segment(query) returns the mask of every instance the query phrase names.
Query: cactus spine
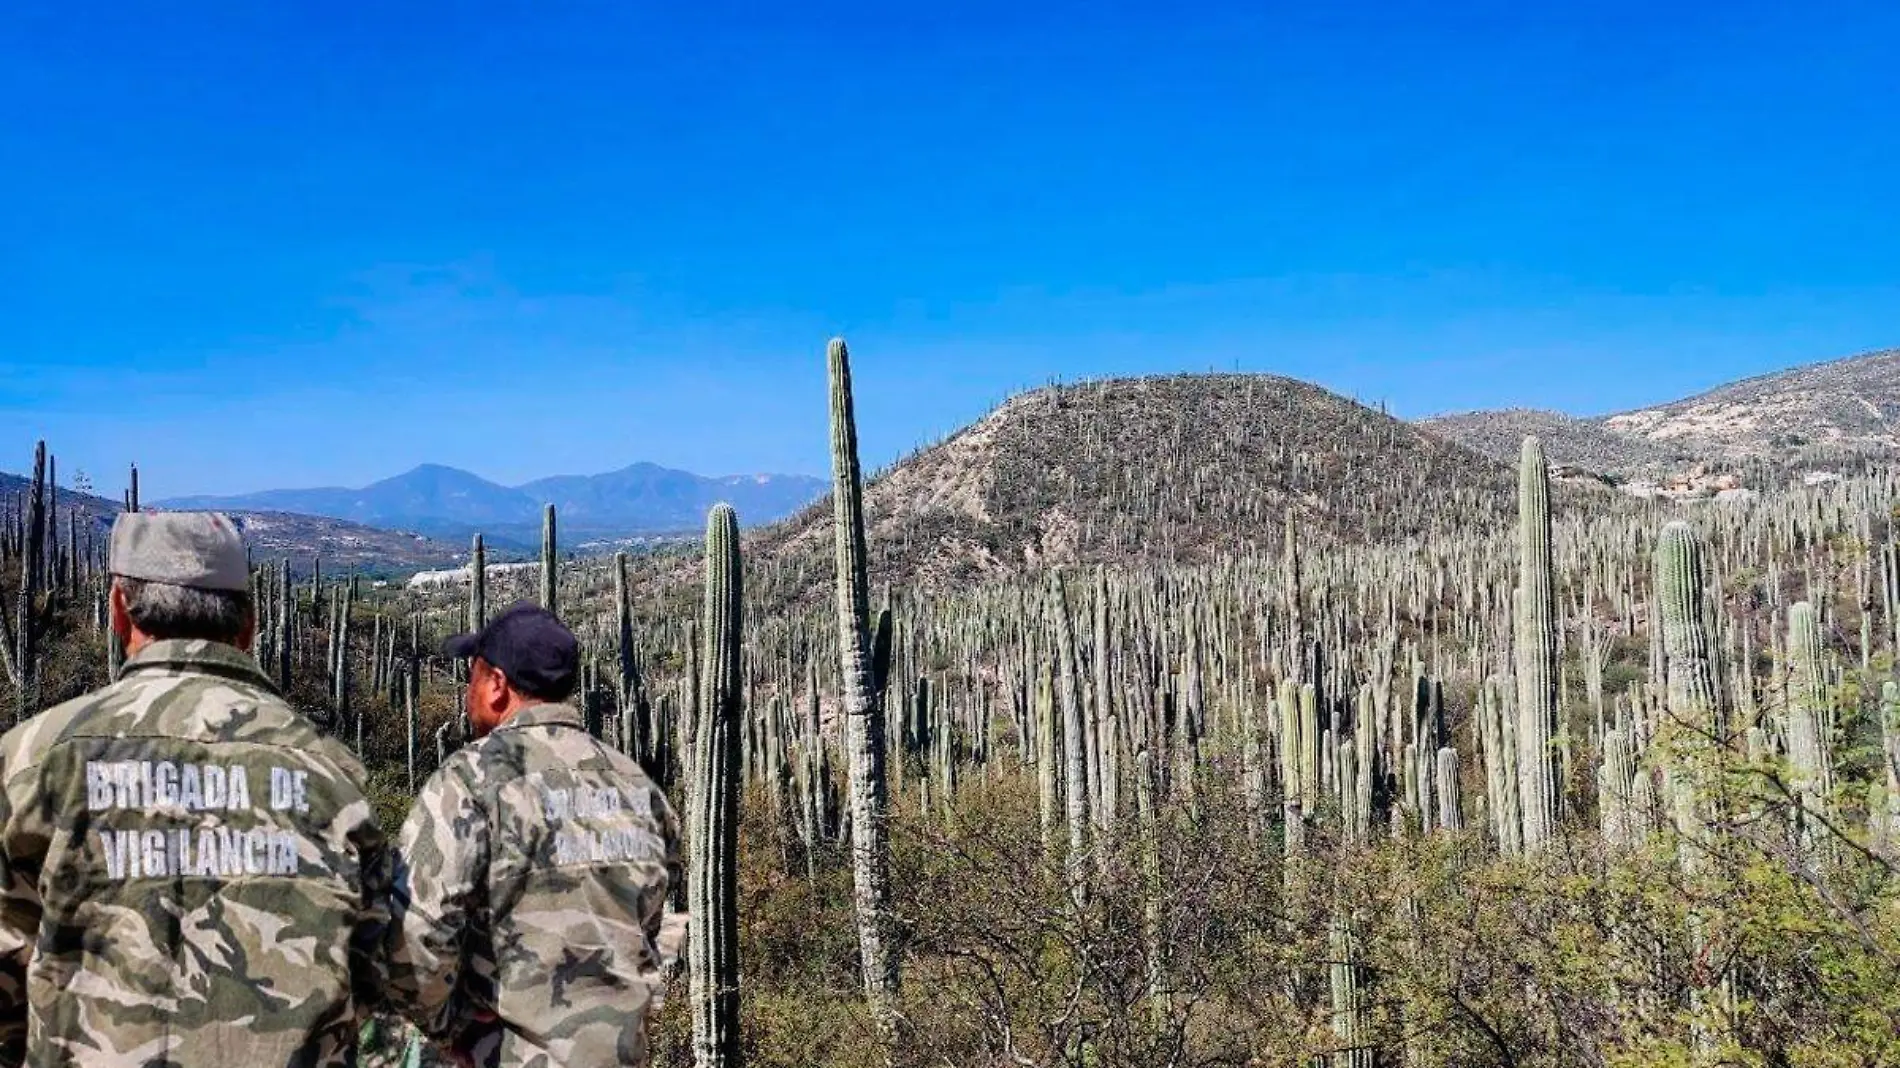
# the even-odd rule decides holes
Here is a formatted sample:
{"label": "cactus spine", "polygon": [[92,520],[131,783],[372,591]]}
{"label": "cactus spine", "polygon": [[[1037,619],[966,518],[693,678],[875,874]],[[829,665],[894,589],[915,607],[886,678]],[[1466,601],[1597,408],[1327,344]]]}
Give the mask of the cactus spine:
{"label": "cactus spine", "polygon": [[688,884],[691,906],[690,956],[695,1062],[699,1068],[736,1068],[741,1064],[737,924],[737,843],[743,727],[742,686],[743,582],[735,511],[722,503],[709,513],[706,539],[703,644],[702,718],[695,741],[690,830],[691,868]]}
{"label": "cactus spine", "polygon": [[1548,470],[1541,444],[1535,436],[1524,439],[1519,474],[1519,574],[1514,651],[1518,709],[1517,754],[1523,849],[1538,852],[1553,836],[1559,816],[1560,800],[1552,744],[1559,730],[1556,682],[1556,660]]}
{"label": "cactus spine", "polygon": [[848,349],[840,337],[829,342],[828,356],[838,623],[840,642],[841,684],[850,788],[855,909],[864,982],[869,1008],[888,1045],[896,1039],[898,1022],[895,1004],[900,978],[892,921],[888,818],[888,797],[881,673],[874,671],[875,649],[869,627],[869,584],[860,468]]}

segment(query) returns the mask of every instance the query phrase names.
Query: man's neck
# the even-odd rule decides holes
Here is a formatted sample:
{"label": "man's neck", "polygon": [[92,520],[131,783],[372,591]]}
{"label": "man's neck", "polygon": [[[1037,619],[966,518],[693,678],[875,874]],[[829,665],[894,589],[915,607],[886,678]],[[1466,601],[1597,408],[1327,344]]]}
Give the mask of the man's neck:
{"label": "man's neck", "polygon": [[131,628],[129,636],[124,640],[124,653],[127,658],[133,657],[157,640],[135,626]]}
{"label": "man's neck", "polygon": [[495,716],[486,730],[481,733],[485,735],[506,726],[515,719],[518,714],[528,709],[549,703],[541,700],[528,698],[518,694],[512,694],[510,703]]}

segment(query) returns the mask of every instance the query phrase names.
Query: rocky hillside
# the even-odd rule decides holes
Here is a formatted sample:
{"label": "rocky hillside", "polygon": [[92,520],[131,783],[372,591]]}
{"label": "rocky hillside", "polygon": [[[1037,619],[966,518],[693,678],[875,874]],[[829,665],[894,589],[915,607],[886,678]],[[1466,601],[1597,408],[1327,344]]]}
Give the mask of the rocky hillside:
{"label": "rocky hillside", "polygon": [[1817,450],[1859,452],[1900,450],[1900,348],[1812,365],[1743,380],[1673,403],[1610,416],[1600,421],[1605,429],[1621,436],[1707,456],[1729,459],[1749,457],[1792,458]]}
{"label": "rocky hillside", "polygon": [[1679,470],[1699,462],[1732,463],[1749,460],[1789,463],[1850,453],[1900,453],[1900,350],[1887,350],[1737,381],[1683,400],[1619,414],[1589,418],[1525,409],[1463,413],[1421,420],[1420,427],[1500,460],[1514,458],[1524,435],[1537,433],[1544,441],[1552,462],[1621,475]]}
{"label": "rocky hillside", "polygon": [[1501,461],[1515,462],[1525,436],[1539,436],[1549,459],[1555,465],[1572,465],[1596,472],[1627,472],[1682,462],[1686,457],[1680,449],[1608,429],[1599,420],[1581,419],[1554,411],[1531,409],[1511,409],[1452,414],[1421,420],[1421,428]]}
{"label": "rocky hillside", "polygon": [[[1514,506],[1514,472],[1498,462],[1305,382],[1268,375],[1193,375],[1115,380],[1040,389],[1017,396],[977,423],[883,472],[866,490],[874,572],[924,584],[952,584],[1041,565],[1189,561],[1252,551],[1279,553],[1289,512],[1306,541],[1404,539],[1448,524],[1507,520]],[[754,539],[755,550],[788,563],[818,567],[833,550],[829,499]]]}

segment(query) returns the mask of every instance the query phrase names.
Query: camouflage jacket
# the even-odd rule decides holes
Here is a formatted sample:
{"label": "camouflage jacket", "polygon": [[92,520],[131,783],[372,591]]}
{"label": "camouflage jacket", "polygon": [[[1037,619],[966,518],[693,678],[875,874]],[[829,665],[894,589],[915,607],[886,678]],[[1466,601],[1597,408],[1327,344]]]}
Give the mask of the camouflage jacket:
{"label": "camouflage jacket", "polygon": [[671,880],[679,874],[679,829],[672,806],[636,763],[586,733],[579,712],[563,704],[523,708],[501,728],[459,751],[425,784],[402,831],[391,935],[392,998],[428,1033],[471,1054],[477,1064],[545,1068],[647,1064],[646,1017],[659,996],[664,958],[663,913]]}
{"label": "camouflage jacket", "polygon": [[363,789],[360,764],[283,701],[247,653],[208,641],[168,640],[152,643],[126,662],[118,683],[38,714],[0,739],[0,1064],[113,1068],[151,1065],[264,1067],[345,1065],[352,1056],[358,1013],[383,980],[380,959],[392,866]]}

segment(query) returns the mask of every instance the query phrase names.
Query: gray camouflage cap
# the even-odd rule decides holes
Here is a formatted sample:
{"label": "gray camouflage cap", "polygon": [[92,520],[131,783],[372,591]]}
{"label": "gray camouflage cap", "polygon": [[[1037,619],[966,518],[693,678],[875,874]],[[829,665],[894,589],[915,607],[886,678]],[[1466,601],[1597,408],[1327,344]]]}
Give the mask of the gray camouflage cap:
{"label": "gray camouflage cap", "polygon": [[112,574],[133,579],[207,590],[244,592],[249,588],[249,568],[241,536],[231,520],[219,512],[138,512],[120,514],[112,529],[108,569]]}

